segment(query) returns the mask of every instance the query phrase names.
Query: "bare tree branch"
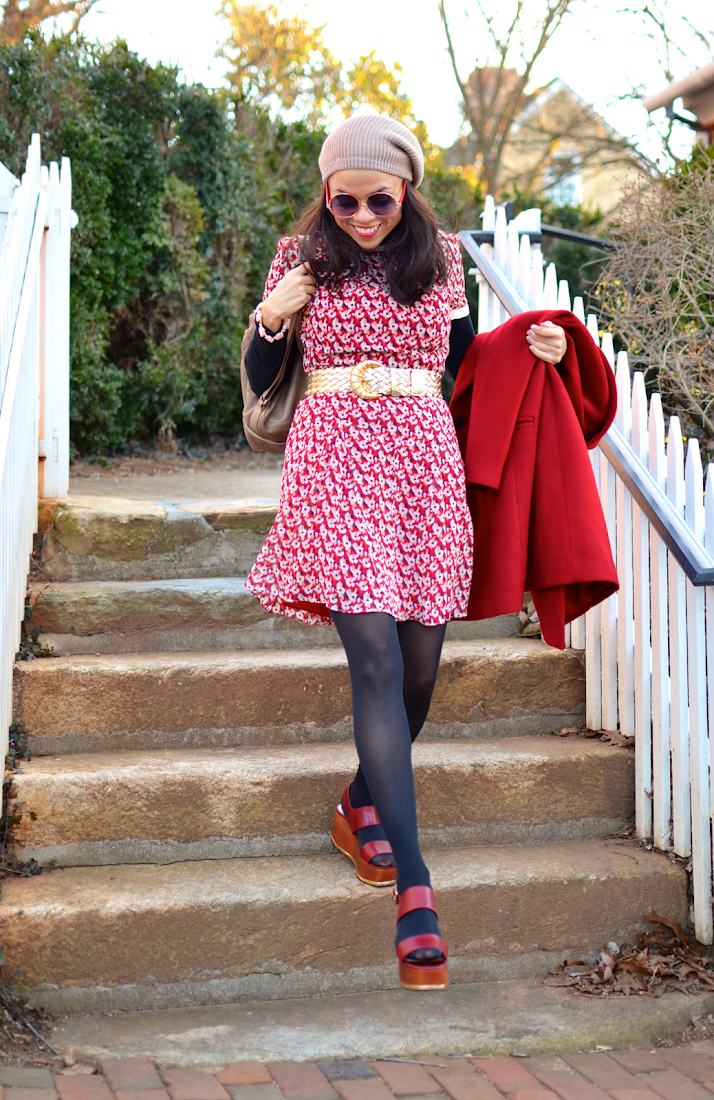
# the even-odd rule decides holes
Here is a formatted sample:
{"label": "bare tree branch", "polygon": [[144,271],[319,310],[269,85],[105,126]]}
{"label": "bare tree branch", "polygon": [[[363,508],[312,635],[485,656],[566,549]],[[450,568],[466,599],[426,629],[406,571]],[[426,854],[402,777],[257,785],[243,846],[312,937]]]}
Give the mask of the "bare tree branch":
{"label": "bare tree branch", "polygon": [[690,35],[711,53],[713,45],[712,34],[705,31],[695,25],[686,13],[678,12],[672,14],[667,5],[667,0],[643,0],[638,4],[631,4],[618,10],[617,15],[631,15],[640,19],[646,36],[662,54],[660,62],[664,77],[670,82],[675,78],[673,56],[676,55],[690,66],[691,43],[683,43],[678,40],[682,30],[672,26],[679,21]]}
{"label": "bare tree branch", "polygon": [[484,25],[489,45],[485,55],[466,81],[460,74],[455,47],[444,0],[439,0],[439,12],[445,33],[447,50],[460,94],[464,118],[471,130],[470,140],[487,187],[493,194],[497,190],[504,149],[517,119],[531,98],[527,91],[534,67],[569,11],[580,0],[545,0],[535,23],[535,42],[529,35],[525,20],[532,7],[521,0],[516,1],[503,29],[499,30],[496,10],[487,6],[485,0],[475,0],[475,7]]}
{"label": "bare tree branch", "polygon": [[[670,83],[679,76],[695,67],[697,63],[694,59],[697,45],[704,48],[709,58],[714,54],[714,35],[696,26],[688,14],[669,8],[667,0],[631,0],[628,5],[618,10],[617,14],[631,16],[638,20],[643,34],[654,46],[657,62],[662,72],[663,81]],[[673,165],[682,163],[683,157],[677,153],[675,146],[679,126],[683,120],[674,117],[670,110],[665,120],[660,116],[649,123],[651,131],[657,134],[666,158]],[[631,99],[643,99],[646,89],[632,87]]]}
{"label": "bare tree branch", "polygon": [[658,384],[670,412],[683,414],[685,435],[694,432],[706,440],[709,451],[714,449],[714,301],[711,290],[714,283],[714,224],[710,215],[714,204],[714,162],[702,154],[685,169],[629,189],[619,212],[618,221],[608,232],[621,246],[611,255],[596,292],[601,302],[601,315],[622,338],[634,368],[643,370],[648,381]]}
{"label": "bare tree branch", "polygon": [[13,43],[20,40],[27,30],[40,25],[48,20],[67,13],[73,14],[74,18],[71,25],[71,33],[75,33],[81,20],[98,0],[27,0],[23,3],[19,0],[6,0],[2,9],[2,18],[0,22],[0,40]]}
{"label": "bare tree branch", "polygon": [[463,82],[460,75],[448,21],[446,14],[444,0],[439,0],[439,9],[441,18],[445,31],[447,45],[447,49],[450,59],[454,76],[462,96],[463,108],[468,121],[473,125],[470,118],[470,106],[466,86]]}

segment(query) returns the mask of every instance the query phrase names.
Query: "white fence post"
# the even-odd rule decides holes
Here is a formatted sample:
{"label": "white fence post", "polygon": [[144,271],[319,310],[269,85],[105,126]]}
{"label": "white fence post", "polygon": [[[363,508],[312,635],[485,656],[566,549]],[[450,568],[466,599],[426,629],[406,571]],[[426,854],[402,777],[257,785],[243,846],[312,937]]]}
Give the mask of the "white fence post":
{"label": "white fence post", "polygon": [[39,494],[41,498],[67,497],[69,478],[69,321],[71,206],[71,174],[69,158],[63,157],[60,172],[55,161],[50,165],[45,239],[43,256],[45,284],[43,299],[43,359],[40,378],[40,433],[39,452],[41,460]]}
{"label": "white fence post", "polygon": [[[653,836],[655,846],[663,850],[671,847],[671,733],[670,710],[668,593],[667,576],[667,549],[654,527],[650,525],[650,576],[652,675],[653,798]],[[666,467],[664,419],[660,393],[654,393],[650,402],[648,434],[648,461],[649,469],[663,494],[666,489]]]}
{"label": "white fence post", "polygon": [[[617,645],[618,595],[614,594],[602,603],[601,626],[601,667],[602,701],[601,717],[603,728],[614,731],[618,724],[617,701]],[[600,489],[601,501],[608,531],[613,557],[617,563],[616,515],[616,488],[617,478],[614,470],[602,452],[598,452],[600,456]],[[613,343],[609,333],[604,333],[600,346],[614,371],[615,365]]]}
{"label": "white fence post", "polygon": [[[601,642],[601,611],[602,605],[598,604],[587,612],[585,617],[586,633],[585,663],[586,671],[586,727],[593,730],[602,730],[602,665]],[[600,452],[596,449],[590,452],[590,457],[597,489],[600,493]]]}
{"label": "white fence post", "polygon": [[2,249],[9,212],[13,194],[19,182],[5,166],[0,163],[0,250]]}
{"label": "white fence post", "polygon": [[[617,711],[617,618],[618,596],[614,594],[601,604],[601,677],[602,691],[601,714],[602,728],[616,731],[618,722]],[[603,454],[598,452],[600,459],[600,496],[613,555],[616,561],[617,548],[616,543],[616,473]]]}
{"label": "white fence post", "polygon": [[546,266],[544,284],[544,299],[543,308],[549,310],[558,308],[558,288],[555,264],[551,263]]}
{"label": "white fence post", "polygon": [[[687,652],[690,742],[692,839],[692,867],[695,919],[695,934],[700,941],[707,944],[712,943],[712,858],[710,828],[709,783],[709,744],[707,730],[705,611],[704,588],[695,586],[687,578],[686,585],[687,627]],[[686,495],[685,520],[701,542],[704,536],[703,476],[698,441],[693,438],[688,443],[685,476]]]}
{"label": "white fence post", "polygon": [[[651,701],[650,587],[648,521],[638,504],[632,500],[633,613],[634,634],[633,643],[634,709],[634,727],[636,762],[636,835],[640,838],[650,837],[652,830],[652,746]],[[632,446],[646,464],[648,451],[647,402],[643,373],[635,371],[632,390]]]}
{"label": "white fence post", "polygon": [[[477,329],[479,333],[488,331],[492,328],[493,304],[494,294],[486,280],[476,272],[479,291],[478,300],[478,316]],[[483,231],[494,232],[496,224],[496,213],[494,201],[491,195],[486,197],[482,221]],[[484,251],[489,258],[493,257],[494,247],[490,245],[483,245]]]}
{"label": "white fence post", "polygon": [[[708,724],[710,739],[714,736],[714,586],[707,586],[705,600],[707,691]],[[707,470],[705,498],[704,541],[709,552],[714,557],[714,464],[710,463]],[[714,815],[714,767],[710,772],[710,817]]]}
{"label": "white fence post", "polygon": [[[616,524],[617,562],[619,589],[617,597],[618,609],[617,621],[618,709],[620,730],[622,734],[629,737],[634,736],[634,675],[633,658],[634,654],[633,591],[633,546],[632,501],[631,494],[622,480],[618,478],[616,490]],[[627,441],[631,442],[631,408],[630,375],[627,353],[622,351],[618,353],[616,373],[618,400],[616,421]]]}
{"label": "white fence post", "polygon": [[[507,265],[508,224],[506,220],[506,213],[503,206],[498,206],[495,212],[494,241],[494,262],[505,272]],[[506,320],[506,313],[504,308],[497,296],[491,292],[491,308],[490,327],[495,328]]]}
{"label": "white fence post", "polygon": [[540,247],[536,246],[532,251],[531,255],[532,259],[531,284],[529,303],[532,309],[544,309],[544,258]]}
{"label": "white fence post", "polygon": [[[670,704],[672,772],[673,846],[678,855],[687,856],[691,855],[691,809],[686,620],[686,594],[684,573],[671,552],[668,555],[670,661]],[[667,493],[677,510],[684,516],[685,494],[683,442],[679,418],[673,415],[669,422],[669,432],[667,444]]]}

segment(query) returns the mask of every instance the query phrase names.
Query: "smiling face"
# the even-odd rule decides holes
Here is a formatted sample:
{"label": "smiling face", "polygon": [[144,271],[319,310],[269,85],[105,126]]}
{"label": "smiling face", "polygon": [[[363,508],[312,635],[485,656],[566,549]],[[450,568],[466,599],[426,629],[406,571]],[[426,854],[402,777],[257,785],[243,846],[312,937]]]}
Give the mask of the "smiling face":
{"label": "smiling face", "polygon": [[[335,173],[328,179],[328,184],[330,196],[340,193],[352,194],[362,202],[366,202],[370,195],[380,192],[385,192],[393,196],[396,202],[400,202],[404,186],[404,180],[399,177],[376,171],[361,170],[346,170]],[[375,249],[398,224],[402,216],[401,205],[392,216],[386,217],[376,216],[365,206],[361,205],[357,213],[351,218],[334,217],[337,225],[363,248],[369,250]]]}

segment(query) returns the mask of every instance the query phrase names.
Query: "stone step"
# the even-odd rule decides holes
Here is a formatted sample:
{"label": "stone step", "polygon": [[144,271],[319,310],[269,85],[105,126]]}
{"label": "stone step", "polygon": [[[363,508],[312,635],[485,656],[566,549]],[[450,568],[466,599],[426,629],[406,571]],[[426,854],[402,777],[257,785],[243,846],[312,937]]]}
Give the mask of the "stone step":
{"label": "stone step", "polygon": [[[269,650],[245,652],[79,656],[18,663],[14,679],[15,719],[25,726],[36,755],[126,749],[266,745],[350,740],[351,734],[351,695],[345,653],[335,647],[309,650]],[[482,738],[547,732],[579,722],[583,712],[585,688],[582,659],[575,651],[557,651],[538,641],[523,638],[446,643],[428,722],[424,732],[426,738]]]}
{"label": "stone step", "polygon": [[[52,1033],[52,1045],[83,1063],[95,1064],[106,1058],[153,1057],[160,1065],[211,1069],[238,1061],[289,1062],[424,1057],[438,1067],[448,1055],[508,1056],[551,1055],[561,1052],[650,1048],[678,1039],[694,1019],[702,1020],[714,1010],[714,992],[698,996],[628,997],[577,997],[567,990],[544,987],[539,979],[451,985],[446,991],[418,998],[403,989],[302,999],[70,1017],[61,1021]],[[464,1087],[453,1094],[474,1098],[492,1096],[485,1081],[458,1077]],[[599,1089],[576,1080],[572,1097],[607,1097]],[[655,1100],[654,1092],[629,1092],[630,1100]],[[555,1097],[554,1092],[531,1091],[532,1100]],[[515,1094],[525,1099],[528,1091]]]}
{"label": "stone step", "polygon": [[[278,999],[394,988],[398,978],[393,946],[395,909],[390,892],[360,884],[343,856],[337,854],[186,862],[167,865],[70,868],[4,882],[0,926],[5,968],[17,986],[53,1012],[100,1012],[175,1007],[204,1003]],[[610,839],[516,846],[498,846],[426,852],[439,907],[441,927],[450,945],[450,972],[453,983],[541,976],[564,958],[592,957],[607,942],[629,942],[648,925],[644,917],[653,910],[683,924],[688,914],[686,870],[661,854],[647,851],[630,841]]]}
{"label": "stone step", "polygon": [[[321,647],[340,644],[335,628],[311,626],[266,613],[240,578],[66,583],[45,583],[30,588],[31,625],[40,627],[42,643],[62,655],[146,652],[190,652],[245,649]],[[505,615],[491,620],[449,623],[446,638],[461,640],[517,636],[519,624],[517,615]]]}
{"label": "stone step", "polygon": [[260,500],[183,502],[179,503],[138,501],[111,497],[70,497],[60,500],[40,501],[38,528],[40,535],[39,561],[44,572],[59,580],[70,581],[107,580],[149,580],[169,578],[239,577],[247,575],[273,521],[277,502]]}
{"label": "stone step", "polygon": [[[12,779],[11,802],[23,816],[13,832],[11,850],[15,858],[62,866],[157,863],[250,856],[302,855],[332,851],[330,832],[335,803],[356,769],[356,753],[349,744],[207,750],[166,750],[39,758],[25,763]],[[538,736],[497,741],[450,741],[415,743],[414,760],[421,837],[424,846],[439,848],[604,837],[625,826],[634,814],[634,753],[589,740]]]}

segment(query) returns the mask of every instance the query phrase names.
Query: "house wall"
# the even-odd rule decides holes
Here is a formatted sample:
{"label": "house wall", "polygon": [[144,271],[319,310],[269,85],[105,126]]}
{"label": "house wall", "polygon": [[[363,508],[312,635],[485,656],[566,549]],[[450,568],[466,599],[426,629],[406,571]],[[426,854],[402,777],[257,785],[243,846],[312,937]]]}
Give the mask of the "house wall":
{"label": "house wall", "polygon": [[501,185],[515,184],[519,189],[546,191],[557,177],[571,175],[576,183],[574,205],[579,201],[587,208],[605,213],[617,205],[624,184],[638,175],[640,169],[620,136],[608,128],[604,122],[565,85],[553,94],[539,97],[523,115],[506,148],[502,162]]}

